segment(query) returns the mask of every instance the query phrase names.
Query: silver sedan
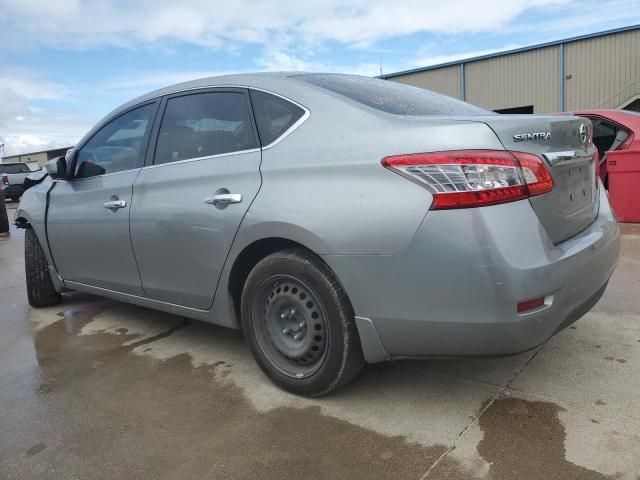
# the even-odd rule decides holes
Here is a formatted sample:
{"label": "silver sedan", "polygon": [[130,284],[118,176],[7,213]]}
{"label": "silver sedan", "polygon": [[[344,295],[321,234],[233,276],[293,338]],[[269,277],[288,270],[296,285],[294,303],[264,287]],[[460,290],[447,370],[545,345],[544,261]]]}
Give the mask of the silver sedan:
{"label": "silver sedan", "polygon": [[36,308],[56,304],[66,290],[83,291],[233,328],[242,328],[257,363],[274,383],[296,394],[320,396],[350,381],[366,363],[408,357],[514,354],[535,347],[585,314],[602,295],[619,256],[619,229],[596,171],[597,160],[589,120],[571,116],[498,115],[457,100],[425,90],[370,78],[333,74],[278,73],[219,77],[184,83],[156,91],[125,104],[100,121],[68,154],[47,164],[48,177],[26,192],[16,214],[16,224],[26,229],[26,265],[29,302]]}

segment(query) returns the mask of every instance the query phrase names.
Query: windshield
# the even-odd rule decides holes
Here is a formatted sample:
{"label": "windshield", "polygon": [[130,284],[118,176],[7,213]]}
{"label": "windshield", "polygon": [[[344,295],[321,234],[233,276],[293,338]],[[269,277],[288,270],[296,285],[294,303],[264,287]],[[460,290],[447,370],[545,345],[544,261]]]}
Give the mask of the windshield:
{"label": "windshield", "polygon": [[353,75],[333,74],[302,74],[295,77],[301,80],[316,85],[360,103],[384,112],[399,115],[424,116],[461,115],[461,116],[490,115],[494,113],[450,97],[428,90],[385,80]]}

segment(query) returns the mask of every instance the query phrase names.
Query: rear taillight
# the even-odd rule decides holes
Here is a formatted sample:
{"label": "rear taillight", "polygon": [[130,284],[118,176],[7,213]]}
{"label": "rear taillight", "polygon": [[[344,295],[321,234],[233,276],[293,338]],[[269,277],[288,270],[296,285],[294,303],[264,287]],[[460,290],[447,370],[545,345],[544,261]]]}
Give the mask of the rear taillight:
{"label": "rear taillight", "polygon": [[2,173],[1,180],[4,185],[9,185],[8,177],[7,174],[3,174]]}
{"label": "rear taillight", "polygon": [[478,150],[465,150],[401,155],[386,157],[381,161],[383,166],[411,180],[428,189],[434,197],[431,209],[471,208],[506,203],[549,192],[554,186],[551,175],[542,160],[535,155],[521,152]]}

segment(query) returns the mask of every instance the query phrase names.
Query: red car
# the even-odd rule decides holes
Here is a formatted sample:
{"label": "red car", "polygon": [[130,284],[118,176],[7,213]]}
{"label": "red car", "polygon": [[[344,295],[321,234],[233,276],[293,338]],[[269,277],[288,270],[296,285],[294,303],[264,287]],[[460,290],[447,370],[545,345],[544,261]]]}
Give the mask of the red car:
{"label": "red car", "polygon": [[640,113],[626,110],[602,109],[595,109],[591,110],[582,110],[571,112],[572,114],[588,118],[593,122],[593,141],[598,150],[600,158],[600,176],[606,188],[608,188],[607,152],[614,150],[628,150],[638,152],[638,161],[640,161]]}

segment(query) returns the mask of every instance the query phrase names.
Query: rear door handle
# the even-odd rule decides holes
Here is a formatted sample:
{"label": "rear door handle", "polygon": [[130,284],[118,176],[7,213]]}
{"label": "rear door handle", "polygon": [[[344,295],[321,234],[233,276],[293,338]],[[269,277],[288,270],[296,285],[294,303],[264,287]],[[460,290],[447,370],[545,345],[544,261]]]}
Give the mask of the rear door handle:
{"label": "rear door handle", "polygon": [[104,208],[112,210],[118,209],[127,207],[126,206],[126,201],[124,200],[112,200],[105,202],[103,205]]}
{"label": "rear door handle", "polygon": [[223,205],[235,203],[240,203],[242,200],[242,194],[225,193],[221,193],[206,197],[204,201],[206,204],[219,205]]}

